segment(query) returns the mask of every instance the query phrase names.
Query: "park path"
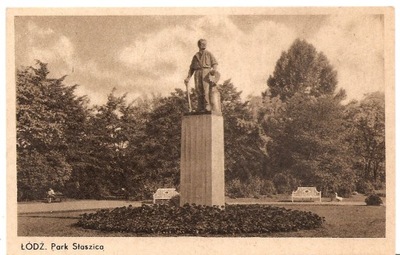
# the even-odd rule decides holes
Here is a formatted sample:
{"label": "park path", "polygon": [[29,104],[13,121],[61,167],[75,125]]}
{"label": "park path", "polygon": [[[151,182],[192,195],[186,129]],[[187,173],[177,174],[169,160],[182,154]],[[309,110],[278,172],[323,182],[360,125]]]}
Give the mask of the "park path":
{"label": "park path", "polygon": [[36,202],[18,203],[18,214],[40,213],[49,212],[79,211],[92,210],[111,208],[126,206],[132,205],[133,206],[141,206],[142,202],[138,201],[113,200],[69,200],[66,201],[54,203]]}
{"label": "park path", "polygon": [[353,206],[366,205],[365,202],[352,201],[346,202],[272,202],[266,201],[268,202],[260,201],[261,202],[255,201],[250,201],[252,202],[244,201],[230,201],[226,203],[229,204],[239,204],[237,205],[246,204],[251,204],[272,205],[276,206],[289,205],[294,205],[315,206],[322,206],[320,205],[327,206],[333,205],[338,206]]}
{"label": "park path", "polygon": [[[55,212],[82,211],[95,210],[100,209],[113,208],[132,205],[132,206],[137,207],[142,205],[142,201],[109,200],[68,200],[61,202],[55,203],[33,202],[22,203],[18,203],[18,214],[27,214],[36,213]],[[236,201],[233,199],[228,199],[226,204],[258,204],[279,206],[288,205],[320,206],[338,205],[343,206],[350,206],[365,205],[364,202],[353,201],[345,202],[302,202],[283,202],[261,201]]]}

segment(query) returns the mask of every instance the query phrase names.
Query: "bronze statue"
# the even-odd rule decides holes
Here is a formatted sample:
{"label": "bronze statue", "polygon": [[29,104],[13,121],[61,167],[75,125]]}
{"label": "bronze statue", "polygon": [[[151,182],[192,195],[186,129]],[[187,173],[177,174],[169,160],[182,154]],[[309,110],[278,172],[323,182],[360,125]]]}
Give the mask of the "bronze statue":
{"label": "bronze statue", "polygon": [[[185,85],[188,86],[189,80],[194,73],[195,90],[197,94],[198,98],[197,112],[220,111],[220,107],[219,98],[216,100],[219,95],[216,86],[220,76],[217,70],[218,63],[212,53],[206,50],[207,43],[205,39],[200,39],[198,42],[199,51],[193,56],[187,78],[184,81]],[[189,110],[192,111],[191,106],[192,108],[188,89],[187,87],[188,94]],[[215,95],[212,93],[215,92]]]}

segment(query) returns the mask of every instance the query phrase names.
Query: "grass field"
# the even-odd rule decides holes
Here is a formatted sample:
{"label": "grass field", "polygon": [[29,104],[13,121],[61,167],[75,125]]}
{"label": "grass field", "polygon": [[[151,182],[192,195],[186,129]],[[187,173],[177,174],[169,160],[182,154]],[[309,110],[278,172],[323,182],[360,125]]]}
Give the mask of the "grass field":
{"label": "grass field", "polygon": [[[321,228],[313,230],[283,233],[275,233],[261,236],[270,237],[321,237],[344,238],[381,238],[385,237],[385,206],[380,206],[376,207],[372,206],[346,205],[329,205],[305,204],[303,205],[282,205],[288,209],[293,209],[313,212],[325,218],[325,222]],[[74,226],[78,219],[81,212],[60,212],[58,213],[48,213],[21,215],[18,218],[18,236],[54,236],[87,237],[97,236],[105,237],[121,237],[136,236],[131,233],[104,232],[79,228]]]}
{"label": "grass field", "polygon": [[297,206],[285,206],[286,208],[311,211],[325,218],[325,222],[322,228],[306,231],[301,231],[293,233],[277,233],[271,236],[280,237],[322,237],[345,238],[374,238],[385,237],[385,207],[381,206],[380,207],[362,206],[309,206],[305,209],[303,205]]}

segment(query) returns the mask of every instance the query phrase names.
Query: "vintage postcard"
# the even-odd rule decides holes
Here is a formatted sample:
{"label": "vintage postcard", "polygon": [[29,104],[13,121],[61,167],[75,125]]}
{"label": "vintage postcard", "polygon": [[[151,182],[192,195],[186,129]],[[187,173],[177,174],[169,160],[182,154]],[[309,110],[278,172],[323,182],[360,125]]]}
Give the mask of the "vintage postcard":
{"label": "vintage postcard", "polygon": [[394,254],[395,183],[394,128],[394,9],[390,7],[280,8],[189,8],[25,8],[7,9],[7,254],[291,254]]}

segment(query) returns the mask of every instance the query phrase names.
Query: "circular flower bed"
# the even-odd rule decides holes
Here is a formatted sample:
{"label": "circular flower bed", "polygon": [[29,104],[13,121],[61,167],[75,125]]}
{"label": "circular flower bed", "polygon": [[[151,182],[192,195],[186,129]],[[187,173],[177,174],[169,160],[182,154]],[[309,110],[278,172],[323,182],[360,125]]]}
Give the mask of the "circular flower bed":
{"label": "circular flower bed", "polygon": [[258,205],[227,205],[224,211],[216,207],[193,205],[186,204],[182,207],[178,207],[167,205],[144,205],[140,207],[122,207],[111,210],[100,210],[95,213],[83,214],[77,225],[84,228],[106,231],[112,231],[136,233],[140,235],[192,235],[196,236],[217,235],[256,234],[276,232],[285,232],[319,228],[325,219],[316,214],[309,212],[286,209],[281,207],[277,207]]}

